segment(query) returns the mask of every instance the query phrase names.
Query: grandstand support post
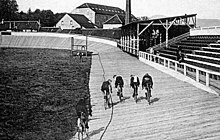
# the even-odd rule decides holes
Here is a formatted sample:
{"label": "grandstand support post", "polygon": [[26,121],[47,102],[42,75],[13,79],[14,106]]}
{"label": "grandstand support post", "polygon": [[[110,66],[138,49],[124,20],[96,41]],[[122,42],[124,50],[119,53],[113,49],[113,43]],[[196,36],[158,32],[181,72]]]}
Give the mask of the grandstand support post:
{"label": "grandstand support post", "polygon": [[86,34],[86,58],[88,54],[88,52],[87,54],[88,44],[88,36]]}
{"label": "grandstand support post", "polygon": [[160,19],[160,21],[164,28],[165,28],[166,32],[166,46],[164,47],[168,48],[168,38],[169,40],[168,35],[168,31],[171,26],[175,23],[176,19],[176,18],[169,24],[168,20],[166,20],[166,24],[164,25]]}
{"label": "grandstand support post", "polygon": [[[137,52],[139,52],[139,34],[140,26],[141,25],[137,24]],[[138,53],[137,54],[138,56]]]}
{"label": "grandstand support post", "polygon": [[196,81],[199,82],[199,71],[200,70],[196,69]]}
{"label": "grandstand support post", "polygon": [[74,37],[71,37],[71,55],[73,55],[74,45]]}
{"label": "grandstand support post", "polygon": [[209,76],[210,74],[206,72],[206,86],[209,86],[210,81],[209,80]]}
{"label": "grandstand support post", "polygon": [[168,25],[168,20],[166,20],[166,28],[165,26],[166,32],[166,43],[165,47],[168,48],[168,27],[167,29]]}
{"label": "grandstand support post", "polygon": [[160,32],[160,47],[161,49],[162,38],[162,34]]}

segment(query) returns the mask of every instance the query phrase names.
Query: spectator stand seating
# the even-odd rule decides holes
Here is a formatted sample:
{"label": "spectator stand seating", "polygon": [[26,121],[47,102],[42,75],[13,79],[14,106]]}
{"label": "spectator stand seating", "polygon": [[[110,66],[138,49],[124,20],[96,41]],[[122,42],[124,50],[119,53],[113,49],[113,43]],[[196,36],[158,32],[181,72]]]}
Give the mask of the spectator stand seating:
{"label": "spectator stand seating", "polygon": [[201,35],[197,36],[190,36],[186,39],[180,41],[172,45],[171,45],[167,48],[165,48],[159,51],[161,56],[174,60],[177,60],[177,55],[178,47],[180,48],[185,57],[184,59],[184,63],[190,64],[193,65],[207,69],[218,72],[220,72],[220,35]]}

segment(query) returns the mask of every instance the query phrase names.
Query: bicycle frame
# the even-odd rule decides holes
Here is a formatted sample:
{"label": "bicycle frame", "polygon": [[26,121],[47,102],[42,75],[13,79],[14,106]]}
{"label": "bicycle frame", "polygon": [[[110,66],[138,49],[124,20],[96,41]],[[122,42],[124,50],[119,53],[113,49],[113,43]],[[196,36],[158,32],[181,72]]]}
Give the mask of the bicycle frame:
{"label": "bicycle frame", "polygon": [[137,103],[138,90],[138,86],[136,85],[135,84],[133,88],[134,90],[134,94],[133,92],[134,95],[133,96],[136,103]]}
{"label": "bicycle frame", "polygon": [[105,90],[104,93],[105,98],[104,101],[104,106],[106,110],[107,106],[110,108],[110,93]]}

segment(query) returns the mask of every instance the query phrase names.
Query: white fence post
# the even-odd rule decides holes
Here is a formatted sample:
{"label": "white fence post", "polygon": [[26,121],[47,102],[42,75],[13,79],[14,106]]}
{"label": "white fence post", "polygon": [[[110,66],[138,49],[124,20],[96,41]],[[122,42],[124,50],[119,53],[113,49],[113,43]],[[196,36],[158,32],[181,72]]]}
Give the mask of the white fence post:
{"label": "white fence post", "polygon": [[175,71],[177,71],[177,62],[175,62]]}
{"label": "white fence post", "polygon": [[185,64],[184,66],[184,73],[185,77],[187,73],[187,69]]}
{"label": "white fence post", "polygon": [[168,59],[168,68],[170,68],[170,61]]}
{"label": "white fence post", "polygon": [[206,72],[206,86],[209,86],[209,74],[210,73]]}

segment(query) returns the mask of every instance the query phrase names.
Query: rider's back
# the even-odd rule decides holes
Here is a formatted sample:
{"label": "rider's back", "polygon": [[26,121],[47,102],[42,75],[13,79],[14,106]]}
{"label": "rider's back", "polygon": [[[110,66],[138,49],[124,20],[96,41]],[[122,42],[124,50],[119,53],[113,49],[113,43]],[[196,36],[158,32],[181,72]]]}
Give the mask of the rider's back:
{"label": "rider's back", "polygon": [[145,74],[142,80],[142,86],[149,86],[147,85],[153,86],[152,76],[151,78],[151,76],[147,74],[146,76]]}
{"label": "rider's back", "polygon": [[134,85],[140,86],[138,85],[140,85],[139,78],[136,76],[132,76],[130,80],[130,86],[133,87],[134,87]]}
{"label": "rider's back", "polygon": [[117,85],[121,85],[123,87],[124,84],[123,79],[121,76],[117,76],[115,82],[115,87],[117,87]]}
{"label": "rider's back", "polygon": [[101,90],[102,91],[110,89],[109,88],[109,84],[111,84],[107,81],[105,81],[102,83]]}

